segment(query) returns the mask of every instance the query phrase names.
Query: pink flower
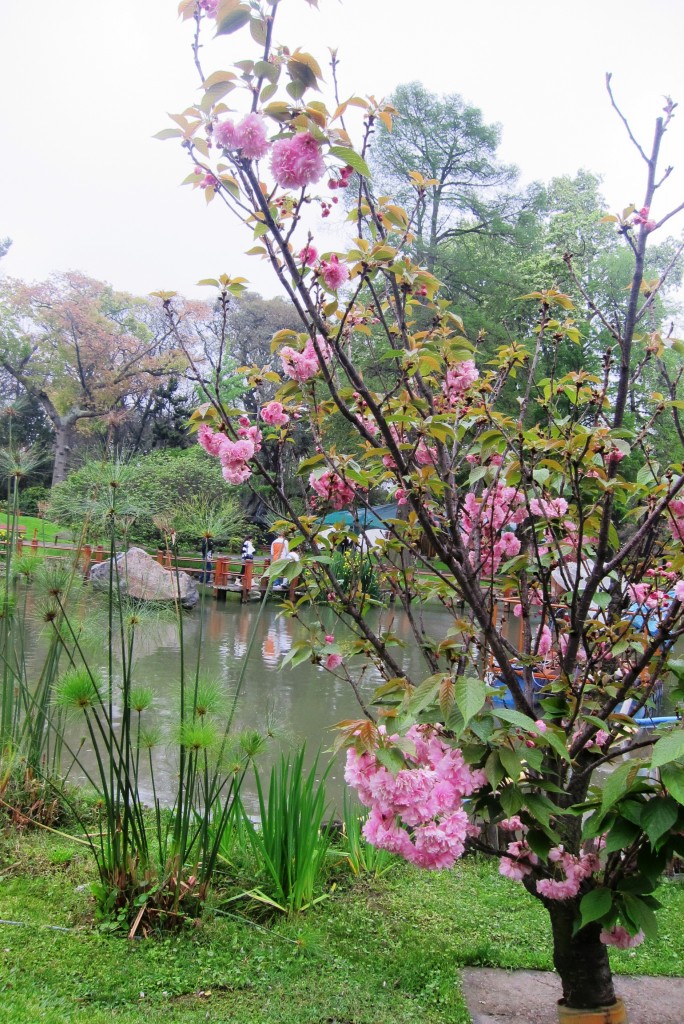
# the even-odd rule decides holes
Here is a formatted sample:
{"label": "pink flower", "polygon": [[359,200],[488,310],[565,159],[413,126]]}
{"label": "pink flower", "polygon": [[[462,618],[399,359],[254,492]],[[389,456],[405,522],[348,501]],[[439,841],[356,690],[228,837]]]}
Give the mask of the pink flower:
{"label": "pink flower", "polygon": [[380,849],[384,849],[402,856],[406,859],[410,859],[413,855],[413,845],[407,832],[397,824],[393,816],[384,816],[378,809],[374,808],[364,826],[362,832],[367,841]]}
{"label": "pink flower", "polygon": [[443,390],[450,404],[454,405],[460,400],[464,393],[479,377],[479,373],[472,359],[462,361],[449,368],[446,373]]}
{"label": "pink flower", "polygon": [[199,186],[203,188],[216,188],[219,184],[218,180],[212,173],[207,173],[201,178],[199,182]]}
{"label": "pink flower", "polygon": [[540,733],[544,734],[547,730],[547,724],[542,720],[536,720],[534,723]]}
{"label": "pink flower", "polygon": [[309,483],[319,496],[330,503],[334,509],[342,509],[355,498],[355,488],[335,471],[326,470],[317,476],[315,472],[310,473]]}
{"label": "pink flower", "polygon": [[509,818],[504,819],[497,824],[499,828],[505,831],[519,831],[523,829],[523,824],[519,816],[515,815]]}
{"label": "pink flower", "polygon": [[645,937],[643,931],[639,930],[636,934],[632,935],[622,926],[616,925],[609,929],[602,929],[600,936],[600,941],[607,945],[612,945],[620,949],[627,949],[635,947],[639,945],[643,942]]}
{"label": "pink flower", "polygon": [[539,656],[545,657],[551,649],[552,643],[552,636],[551,631],[548,625],[544,625],[541,630],[537,648]]}
{"label": "pink flower", "polygon": [[332,653],[327,655],[324,662],[325,668],[329,670],[333,670],[339,667],[342,663],[343,659],[341,654]]}
{"label": "pink flower", "polygon": [[532,867],[539,863],[538,858],[523,840],[509,843],[507,849],[509,856],[502,856],[499,863],[499,873],[504,876],[517,881],[532,873]]}
{"label": "pink flower", "polygon": [[262,407],[261,412],[261,416],[265,423],[272,426],[282,426],[288,423],[290,418],[284,411],[281,403],[277,401],[271,401]]}
{"label": "pink flower", "polygon": [[214,432],[207,424],[201,424],[198,430],[198,442],[205,450],[209,454],[213,456],[218,456],[220,452],[222,442],[225,436],[224,434]]}
{"label": "pink flower", "polygon": [[406,489],[402,488],[397,488],[394,495],[398,506],[402,506],[408,503],[407,493]]}
{"label": "pink flower", "polygon": [[447,869],[452,867],[455,861],[464,853],[468,822],[467,816],[463,810],[459,810],[442,820],[439,824],[432,822],[416,829],[414,833],[415,850],[409,859],[416,865],[431,870]]}
{"label": "pink flower", "polygon": [[277,184],[284,188],[302,188],[309,184],[319,181],[325,172],[325,166],[318,142],[310,132],[301,132],[289,139],[278,140],[272,147],[271,169]]}
{"label": "pink flower", "polygon": [[333,635],[326,635],[325,638],[325,643],[328,644],[332,644],[336,641]]}
{"label": "pink flower", "polygon": [[548,518],[558,518],[566,514],[568,507],[567,501],[561,497],[553,499],[538,499],[534,498],[530,500],[530,510],[533,515],[542,516]]}
{"label": "pink flower", "polygon": [[427,445],[424,439],[421,439],[418,444],[415,453],[415,458],[418,465],[434,465],[437,457],[437,453],[435,448]]}
{"label": "pink flower", "polygon": [[215,141],[223,148],[229,150],[233,150],[237,148],[238,144],[237,140],[239,133],[233,120],[224,120],[216,123],[213,130],[213,136]]}
{"label": "pink flower", "polygon": [[315,247],[311,245],[306,245],[300,252],[298,258],[301,263],[306,266],[312,265],[318,257],[318,253]]}
{"label": "pink flower", "polygon": [[222,471],[223,478],[229,483],[237,485],[245,482],[251,475],[251,471],[249,467],[244,464],[238,463],[232,463],[223,466]]}
{"label": "pink flower", "polygon": [[339,262],[337,255],[333,253],[327,261],[323,260],[320,265],[320,272],[326,287],[333,291],[335,291],[349,279],[349,271],[346,265]]}
{"label": "pink flower", "polygon": [[216,15],[219,0],[198,0],[198,5],[200,10],[203,10],[208,17],[215,17]]}
{"label": "pink flower", "polygon": [[676,600],[684,603],[684,580],[679,580],[675,585],[674,591]]}
{"label": "pink flower", "polygon": [[263,118],[255,113],[250,113],[241,121],[236,130],[235,148],[239,149],[242,157],[249,160],[262,158],[269,151],[270,145],[267,136],[267,125]]}
{"label": "pink flower", "polygon": [[[291,378],[303,383],[318,372],[321,366],[312,341],[309,337],[302,352],[297,351],[289,346],[285,346],[279,351],[285,373]],[[317,344],[324,360],[328,360],[331,354],[328,344],[321,335],[317,335]]]}

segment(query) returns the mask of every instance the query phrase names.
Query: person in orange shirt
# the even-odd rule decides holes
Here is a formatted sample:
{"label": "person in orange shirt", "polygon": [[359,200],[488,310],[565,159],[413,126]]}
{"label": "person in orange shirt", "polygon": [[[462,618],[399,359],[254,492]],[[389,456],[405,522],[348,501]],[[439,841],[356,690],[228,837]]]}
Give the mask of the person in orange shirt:
{"label": "person in orange shirt", "polygon": [[[271,543],[270,552],[271,563],[287,558],[289,553],[289,545],[287,540],[282,534],[278,534]],[[283,578],[279,578],[274,581],[274,587],[286,585],[287,580]]]}

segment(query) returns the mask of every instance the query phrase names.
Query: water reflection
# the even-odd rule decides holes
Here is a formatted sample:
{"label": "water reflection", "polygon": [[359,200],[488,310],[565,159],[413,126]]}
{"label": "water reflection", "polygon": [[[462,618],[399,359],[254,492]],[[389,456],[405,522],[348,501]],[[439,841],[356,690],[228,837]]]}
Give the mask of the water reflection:
{"label": "water reflection", "polygon": [[[186,674],[193,677],[198,664],[201,677],[219,682],[228,707],[250,645],[243,687],[236,707],[235,728],[269,729],[277,738],[261,761],[263,771],[292,746],[305,741],[311,761],[319,747],[328,748],[334,739],[330,727],[342,719],[361,716],[361,710],[348,684],[307,661],[293,668],[280,669],[281,662],[302,629],[298,623],[281,615],[276,604],[219,603],[208,597],[202,606],[183,616],[182,623]],[[180,643],[177,624],[163,618],[150,622],[136,637],[133,654],[133,684],[151,688],[155,695],[153,707],[146,713],[160,729],[163,742],[154,754],[156,788],[161,800],[170,801],[174,793],[176,766],[173,748],[180,690]],[[375,629],[391,629],[402,642],[395,655],[406,671],[419,671],[420,653],[413,639],[409,622],[402,610],[374,610],[368,618]],[[85,652],[90,665],[107,674],[106,625],[97,623],[91,606],[87,609],[92,628],[84,633]],[[46,644],[28,594],[31,629],[27,645],[29,671],[37,678]],[[444,637],[452,619],[438,608],[422,612],[426,631],[437,637]],[[381,680],[376,668],[359,663],[359,683],[362,693],[369,697]],[[330,798],[340,807],[343,787],[341,768],[336,764],[330,773]],[[334,632],[338,642],[344,643],[345,632],[327,608],[323,610],[322,626],[328,632]],[[76,749],[81,743],[84,723],[76,718],[69,727],[69,743]],[[248,777],[245,794],[250,811],[255,808],[254,782]],[[141,788],[145,799],[151,799],[150,774],[141,772]],[[95,762],[89,740],[82,746],[88,767]],[[121,683],[121,663],[115,665],[115,682]],[[115,720],[120,720],[120,707],[115,707]]]}

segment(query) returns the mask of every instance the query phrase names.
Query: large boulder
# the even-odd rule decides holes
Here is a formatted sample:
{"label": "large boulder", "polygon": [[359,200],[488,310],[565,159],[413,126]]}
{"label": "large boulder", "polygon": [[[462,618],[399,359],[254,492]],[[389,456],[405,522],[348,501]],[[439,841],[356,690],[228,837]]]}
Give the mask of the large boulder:
{"label": "large boulder", "polygon": [[[181,606],[192,609],[199,599],[198,587],[194,579],[185,572],[165,569],[150,555],[142,549],[133,547],[115,557],[121,592],[132,598],[143,601],[173,601],[179,598]],[[90,571],[89,578],[95,585],[108,587],[110,578],[110,559],[93,565]]]}

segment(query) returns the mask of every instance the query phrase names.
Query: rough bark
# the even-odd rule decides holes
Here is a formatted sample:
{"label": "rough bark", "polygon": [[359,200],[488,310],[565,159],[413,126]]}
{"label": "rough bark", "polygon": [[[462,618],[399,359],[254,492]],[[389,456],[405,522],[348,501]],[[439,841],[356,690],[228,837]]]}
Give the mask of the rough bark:
{"label": "rough bark", "polygon": [[589,924],[573,935],[573,928],[576,918],[576,908],[573,902],[566,903],[557,902],[554,906],[547,904],[552,926],[554,965],[561,979],[564,1004],[573,1009],[589,1009],[611,1005],[616,999],[606,945],[600,942],[601,925],[596,923]]}
{"label": "rough bark", "polygon": [[55,430],[55,450],[52,483],[52,487],[65,480],[68,473],[70,456],[73,439],[74,422],[70,419],[57,422],[53,418],[53,423]]}

